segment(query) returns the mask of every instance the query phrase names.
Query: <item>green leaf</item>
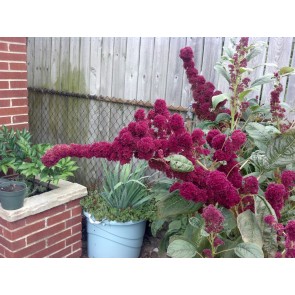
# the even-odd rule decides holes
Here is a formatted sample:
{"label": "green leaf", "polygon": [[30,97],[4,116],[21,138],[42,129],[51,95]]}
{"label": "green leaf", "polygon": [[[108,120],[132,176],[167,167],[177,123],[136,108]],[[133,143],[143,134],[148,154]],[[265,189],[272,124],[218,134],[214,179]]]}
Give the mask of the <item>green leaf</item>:
{"label": "green leaf", "polygon": [[185,240],[183,240],[177,239],[179,240],[175,240],[170,243],[167,250],[167,255],[173,258],[190,258],[194,257],[197,253],[197,251],[194,245]]}
{"label": "green leaf", "polygon": [[200,214],[197,214],[196,216],[189,218],[189,222],[192,226],[196,228],[200,228],[204,225],[204,221]]}
{"label": "green leaf", "polygon": [[263,243],[261,230],[256,219],[255,215],[252,211],[248,210],[246,210],[238,215],[237,218],[237,224],[241,234],[242,238],[245,243],[252,243],[256,244],[262,248]]}
{"label": "green leaf", "polygon": [[262,249],[257,245],[253,243],[239,243],[234,249],[236,255],[241,258],[264,258],[264,255]]}
{"label": "green leaf", "polygon": [[171,231],[173,230],[174,232],[174,230],[179,231],[177,230],[181,229],[182,224],[181,221],[182,220],[173,220],[169,225],[168,230]]}
{"label": "green leaf", "polygon": [[282,134],[280,134],[272,141],[271,141],[267,147],[266,152],[266,157],[268,158],[270,166],[273,168],[279,167],[283,167],[288,164],[295,163],[295,129],[293,128]]}
{"label": "green leaf", "polygon": [[268,74],[266,75],[261,77],[255,80],[251,85],[251,87],[252,87],[265,84],[269,83],[273,81],[274,75],[272,74]]}
{"label": "green leaf", "polygon": [[164,219],[168,217],[173,217],[182,214],[187,214],[195,212],[202,206],[202,203],[197,203],[190,201],[186,200],[179,195],[179,193],[175,192],[175,194],[170,194],[172,195],[168,198],[164,200],[157,203],[159,219]]}
{"label": "green leaf", "polygon": [[260,196],[256,196],[254,197],[255,205],[255,214],[258,225],[259,226],[262,233],[263,244],[263,248],[265,252],[266,252],[268,257],[274,257],[274,256],[278,249],[277,237],[277,233],[276,232],[272,227],[265,223],[264,218],[269,215],[273,215],[275,218],[275,220],[277,220],[276,215],[272,207],[271,206],[264,197]]}
{"label": "green leaf", "polygon": [[185,157],[186,156],[175,154],[177,155],[172,155],[166,158],[165,159],[165,160],[170,162],[170,167],[173,171],[182,172],[190,172],[194,170],[194,166],[192,162]]}
{"label": "green leaf", "polygon": [[219,103],[223,102],[224,101],[229,99],[229,95],[225,94],[218,94],[220,95],[216,95],[212,97],[212,108],[215,109]]}
{"label": "green leaf", "polygon": [[276,134],[280,134],[279,130],[273,126],[265,126],[261,124],[255,122],[251,122],[249,123],[248,123],[245,129],[246,131],[253,140],[257,147],[261,150],[265,150],[270,140],[274,139]]}
{"label": "green leaf", "polygon": [[217,124],[218,124],[223,121],[229,121],[230,123],[231,119],[231,116],[229,114],[225,113],[219,113],[216,118],[215,121]]}
{"label": "green leaf", "polygon": [[156,237],[157,232],[161,229],[165,222],[164,220],[156,220],[152,222],[151,225],[151,232],[154,238],[155,237]]}
{"label": "green leaf", "polygon": [[251,68],[240,67],[239,71],[241,74],[245,72],[253,72],[253,69]]}
{"label": "green leaf", "polygon": [[254,152],[253,152],[250,157],[251,162],[256,166],[258,170],[262,172],[267,171],[271,169],[268,158],[266,156],[265,152],[258,150]]}
{"label": "green leaf", "polygon": [[281,75],[285,75],[289,74],[294,73],[295,69],[293,67],[289,67],[288,66],[280,68],[279,73]]}
{"label": "green leaf", "polygon": [[218,64],[214,66],[214,69],[225,78],[228,82],[229,84],[230,82],[230,76],[226,69],[225,68],[225,67],[219,64]]}
{"label": "green leaf", "polygon": [[225,219],[224,218],[223,226],[225,231],[229,231],[235,228],[236,228],[237,224],[236,219],[232,211],[223,207],[219,207],[221,208],[218,208],[221,212]]}

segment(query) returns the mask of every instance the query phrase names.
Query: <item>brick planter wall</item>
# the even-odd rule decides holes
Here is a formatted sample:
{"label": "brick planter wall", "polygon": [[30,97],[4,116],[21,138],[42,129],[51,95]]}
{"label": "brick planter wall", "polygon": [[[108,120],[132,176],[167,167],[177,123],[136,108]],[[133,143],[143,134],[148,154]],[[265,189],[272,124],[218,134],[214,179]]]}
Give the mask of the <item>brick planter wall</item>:
{"label": "brick planter wall", "polygon": [[6,125],[15,129],[19,129],[28,128],[28,108],[27,75],[27,53],[26,38],[22,37],[0,37],[0,125]]}
{"label": "brick planter wall", "polygon": [[59,258],[63,258],[67,257],[76,258],[81,257],[82,249],[82,210],[80,204],[80,199],[87,194],[87,189],[83,186],[65,181],[61,181],[61,185],[56,189],[46,193],[26,199],[24,207],[17,210],[5,210],[0,207],[0,257],[13,258],[21,258],[25,257],[40,258],[46,257]]}

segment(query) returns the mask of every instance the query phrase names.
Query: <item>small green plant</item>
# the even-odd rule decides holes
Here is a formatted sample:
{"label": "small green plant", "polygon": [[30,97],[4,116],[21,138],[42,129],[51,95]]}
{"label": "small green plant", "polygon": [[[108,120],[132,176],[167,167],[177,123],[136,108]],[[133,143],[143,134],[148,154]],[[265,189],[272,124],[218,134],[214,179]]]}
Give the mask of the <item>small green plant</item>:
{"label": "small green plant", "polygon": [[118,162],[113,170],[109,169],[105,161],[102,162],[104,175],[101,191],[95,190],[89,193],[87,197],[80,201],[85,211],[86,211],[92,215],[98,220],[108,219],[109,220],[115,220],[120,222],[146,220],[153,220],[155,217],[155,202],[146,183],[147,178],[152,176],[144,176],[147,166],[145,163],[139,163],[133,171],[132,164],[126,164],[121,166]]}
{"label": "small green plant", "polygon": [[17,179],[23,181],[27,184],[29,192],[29,196],[37,194],[49,190],[50,183],[57,184],[60,179],[66,179],[74,175],[73,172],[78,169],[78,167],[75,162],[68,157],[63,159],[58,163],[56,165],[49,168],[43,165],[41,158],[44,154],[51,146],[48,144],[32,144],[30,140],[32,135],[25,129],[20,131],[18,130],[9,129],[5,126],[3,126],[0,131],[0,170],[5,174],[9,173],[9,169],[18,174]]}

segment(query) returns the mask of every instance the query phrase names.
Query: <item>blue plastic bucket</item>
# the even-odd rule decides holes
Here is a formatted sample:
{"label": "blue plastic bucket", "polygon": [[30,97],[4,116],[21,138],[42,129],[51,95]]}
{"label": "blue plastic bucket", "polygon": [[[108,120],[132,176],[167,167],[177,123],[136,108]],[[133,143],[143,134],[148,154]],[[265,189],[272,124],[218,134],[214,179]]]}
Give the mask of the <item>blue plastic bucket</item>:
{"label": "blue plastic bucket", "polygon": [[95,221],[86,211],[84,214],[87,218],[87,242],[88,258],[138,258],[140,254],[141,249],[146,226],[146,221],[132,222],[127,222],[123,223],[119,222],[106,220],[99,222]]}

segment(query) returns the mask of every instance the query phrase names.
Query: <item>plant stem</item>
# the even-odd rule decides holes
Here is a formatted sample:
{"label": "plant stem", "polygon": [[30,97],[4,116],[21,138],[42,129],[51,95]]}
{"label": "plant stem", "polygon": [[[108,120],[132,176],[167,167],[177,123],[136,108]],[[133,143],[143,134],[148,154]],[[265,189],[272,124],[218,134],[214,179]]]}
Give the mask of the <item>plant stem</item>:
{"label": "plant stem", "polygon": [[200,166],[206,170],[210,170],[198,160],[196,160],[196,163],[200,165]]}
{"label": "plant stem", "polygon": [[216,255],[224,252],[230,251],[236,249],[234,248],[230,248],[232,249],[223,250],[215,253]]}

